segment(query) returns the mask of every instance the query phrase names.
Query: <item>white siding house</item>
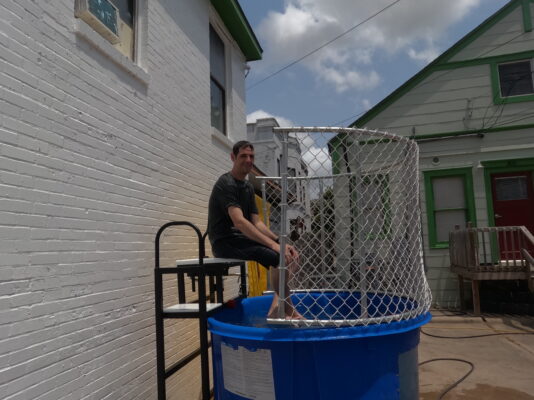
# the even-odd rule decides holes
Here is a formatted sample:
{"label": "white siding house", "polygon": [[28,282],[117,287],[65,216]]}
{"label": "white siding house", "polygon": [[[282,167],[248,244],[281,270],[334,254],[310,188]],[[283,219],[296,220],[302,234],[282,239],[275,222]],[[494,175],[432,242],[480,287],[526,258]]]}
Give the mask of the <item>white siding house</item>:
{"label": "white siding house", "polygon": [[[288,192],[290,197],[290,201],[287,212],[287,218],[288,224],[286,228],[288,232],[298,230],[299,223],[304,224],[310,229],[311,222],[309,218],[310,199],[302,181],[296,180],[292,180],[291,177],[304,177],[308,175],[307,167],[302,157],[302,150],[298,141],[295,137],[288,136],[288,158],[287,162],[288,174],[290,178],[288,185]],[[255,164],[266,176],[275,177],[280,177],[281,172],[282,144],[281,138],[273,133],[273,127],[279,127],[278,121],[274,118],[262,118],[253,123],[247,123],[247,134],[248,140],[255,146]],[[277,231],[279,228],[279,214],[274,211],[271,215],[271,229]],[[274,195],[274,193],[268,193],[268,197]]]}
{"label": "white siding house", "polygon": [[[456,277],[449,272],[448,233],[457,224],[463,226],[468,222],[479,227],[509,225],[523,225],[534,231],[534,195],[533,191],[534,161],[534,21],[534,0],[512,0],[505,6],[356,121],[351,126],[378,129],[414,138],[420,145],[420,184],[422,191],[423,228],[427,273],[436,306],[458,306],[458,287]],[[504,199],[509,202],[502,209]]]}
{"label": "white siding house", "polygon": [[[154,238],[158,227],[171,220],[189,220],[205,231],[208,198],[215,179],[230,167],[231,144],[246,137],[245,88],[246,63],[261,58],[262,51],[237,1],[111,0],[101,2],[107,7],[117,6],[120,13],[116,31],[119,43],[113,45],[98,24],[75,16],[75,10],[83,1],[52,1],[7,0],[0,3],[0,333],[0,392],[4,400],[111,399],[156,399],[154,303]],[[195,321],[166,324],[167,362],[176,361],[198,348]],[[200,392],[198,358],[168,381],[168,399],[197,399]],[[190,232],[177,231],[166,242],[163,263],[194,255],[197,245]],[[176,290],[168,284],[168,297],[176,296]],[[220,39],[214,55],[213,33]]]}

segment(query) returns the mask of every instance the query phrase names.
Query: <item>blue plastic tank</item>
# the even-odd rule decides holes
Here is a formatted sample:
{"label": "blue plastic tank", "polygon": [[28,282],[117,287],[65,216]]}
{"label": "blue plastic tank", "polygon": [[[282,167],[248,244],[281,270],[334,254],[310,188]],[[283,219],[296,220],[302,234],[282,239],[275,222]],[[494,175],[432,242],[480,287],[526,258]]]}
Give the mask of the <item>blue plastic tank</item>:
{"label": "blue plastic tank", "polygon": [[[268,325],[265,318],[272,300],[272,296],[262,296],[245,299],[236,303],[234,308],[226,308],[208,320],[212,338],[212,346],[215,400],[346,400],[367,399],[371,400],[418,399],[418,359],[419,327],[429,321],[432,316],[427,312],[414,318],[371,325],[311,328],[298,328],[290,326]],[[405,308],[418,307],[414,302],[389,297],[387,302],[380,302],[380,295],[376,294],[373,301],[377,304],[390,304],[392,314],[399,311],[399,303]],[[381,315],[387,315],[389,310],[377,309]],[[345,298],[349,301],[352,295]]]}

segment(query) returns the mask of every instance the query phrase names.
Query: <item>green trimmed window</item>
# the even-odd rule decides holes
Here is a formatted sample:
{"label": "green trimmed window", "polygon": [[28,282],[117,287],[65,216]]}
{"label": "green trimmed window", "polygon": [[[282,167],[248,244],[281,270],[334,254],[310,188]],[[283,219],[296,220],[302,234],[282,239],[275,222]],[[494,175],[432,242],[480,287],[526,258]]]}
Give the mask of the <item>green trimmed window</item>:
{"label": "green trimmed window", "polygon": [[[390,237],[391,229],[391,208],[390,199],[389,176],[381,174],[363,175],[360,185],[358,186],[354,177],[350,180],[350,188],[353,198],[352,218],[355,223],[353,225],[353,233],[357,232],[357,223],[371,228],[368,233],[366,239],[371,240],[375,240],[386,239]],[[359,216],[357,210],[361,208],[362,212]],[[362,197],[358,201],[358,195]]]}
{"label": "green trimmed window", "polygon": [[532,60],[524,60],[522,61],[500,64],[498,66],[501,97],[506,97],[530,94],[534,94]]}
{"label": "green trimmed window", "polygon": [[524,59],[492,64],[492,77],[494,92],[494,99],[496,104],[515,102],[534,101],[534,59]]}
{"label": "green trimmed window", "polygon": [[429,244],[431,248],[448,248],[449,232],[453,230],[457,224],[463,228],[469,222],[475,224],[476,220],[472,175],[471,168],[460,168],[456,169],[429,171],[424,172],[425,192],[428,223]]}

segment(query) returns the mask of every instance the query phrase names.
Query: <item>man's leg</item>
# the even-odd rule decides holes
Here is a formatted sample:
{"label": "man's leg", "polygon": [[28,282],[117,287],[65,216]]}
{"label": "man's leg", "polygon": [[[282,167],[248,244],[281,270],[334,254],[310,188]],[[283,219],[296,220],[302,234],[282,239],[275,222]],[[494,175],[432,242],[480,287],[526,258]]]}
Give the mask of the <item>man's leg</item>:
{"label": "man's leg", "polygon": [[[278,265],[279,257],[278,253],[258,243],[246,238],[237,238],[218,243],[214,246],[212,244],[212,251],[216,257],[229,258],[258,261],[261,265],[268,266]],[[279,280],[279,273],[278,269],[274,267],[271,274],[271,282],[275,291],[270,309],[267,316],[270,318],[278,318]],[[303,319],[302,315],[298,313],[292,303],[289,293],[288,280],[289,274],[286,269],[285,290],[286,295],[285,308],[285,314],[287,319]],[[293,271],[298,267],[296,263],[292,263],[288,266],[288,270]]]}
{"label": "man's leg", "polygon": [[[270,307],[267,317],[275,319],[279,317],[278,310],[280,273],[278,268],[271,268],[271,283],[273,288],[275,292],[273,296],[273,301]],[[288,285],[289,273],[286,269],[285,274],[285,283],[284,287],[285,289],[286,299],[284,302],[284,306],[285,310],[284,314],[286,319],[304,319],[304,317],[297,311],[292,302],[290,295],[289,287]]]}

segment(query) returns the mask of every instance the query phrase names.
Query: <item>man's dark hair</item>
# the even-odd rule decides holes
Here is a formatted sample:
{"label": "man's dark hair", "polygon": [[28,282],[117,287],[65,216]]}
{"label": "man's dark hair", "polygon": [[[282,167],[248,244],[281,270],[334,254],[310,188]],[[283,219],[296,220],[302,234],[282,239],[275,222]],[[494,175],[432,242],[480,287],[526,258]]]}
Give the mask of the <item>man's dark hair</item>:
{"label": "man's dark hair", "polygon": [[238,142],[234,144],[232,151],[235,157],[236,156],[237,156],[240,150],[244,148],[250,147],[252,151],[253,150],[254,150],[253,144],[248,141],[242,140],[243,141],[238,141]]}

